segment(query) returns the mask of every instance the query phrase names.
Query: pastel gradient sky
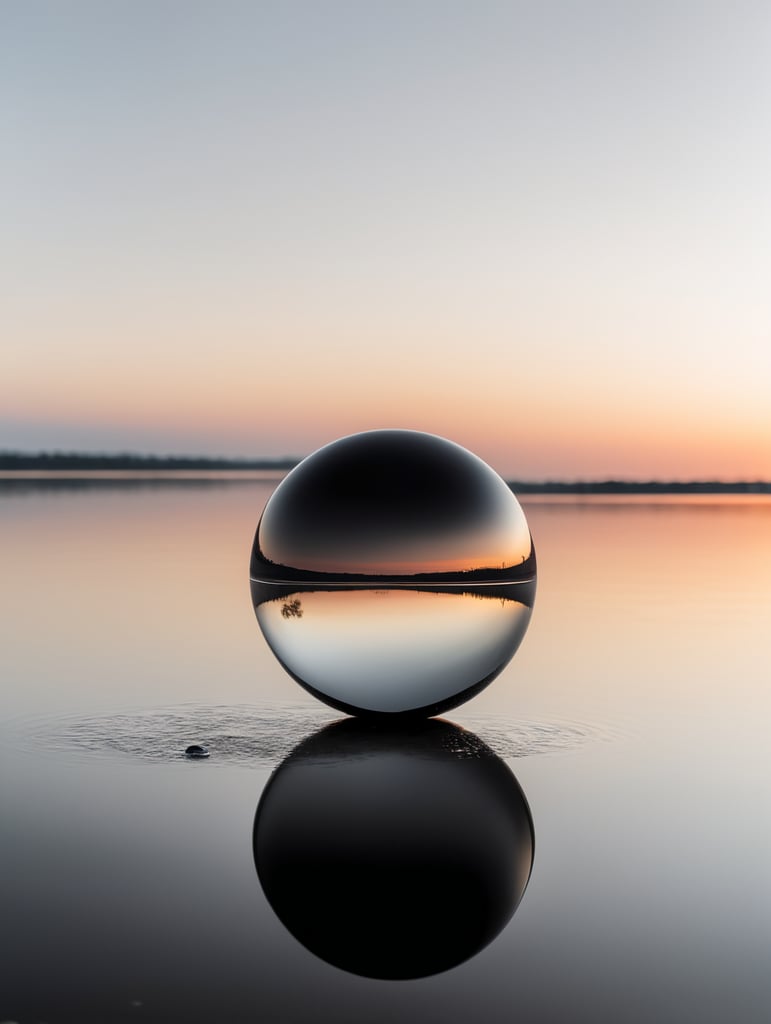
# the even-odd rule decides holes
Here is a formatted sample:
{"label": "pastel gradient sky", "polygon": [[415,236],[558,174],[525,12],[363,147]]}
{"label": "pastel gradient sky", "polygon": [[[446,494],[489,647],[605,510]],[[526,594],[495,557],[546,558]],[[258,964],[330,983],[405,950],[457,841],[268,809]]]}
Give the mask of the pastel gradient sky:
{"label": "pastel gradient sky", "polygon": [[771,478],[771,6],[766,0],[494,3],[477,0],[214,2],[154,0],[5,0],[0,6],[0,252],[0,448],[299,456],[343,434],[376,427],[410,427],[445,435],[476,452],[504,474],[533,480],[548,477]]}

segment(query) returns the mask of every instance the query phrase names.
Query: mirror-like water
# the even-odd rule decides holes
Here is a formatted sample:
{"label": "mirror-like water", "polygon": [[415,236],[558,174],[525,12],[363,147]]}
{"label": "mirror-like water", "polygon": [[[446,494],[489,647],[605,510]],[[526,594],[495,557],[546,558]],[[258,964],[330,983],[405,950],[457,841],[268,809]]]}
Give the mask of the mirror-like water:
{"label": "mirror-like water", "polygon": [[[764,501],[528,501],[525,508],[539,551],[539,602],[525,644],[493,683],[450,716],[507,764],[527,797],[537,838],[532,875],[516,913],[489,928],[487,944],[473,941],[467,913],[458,914],[459,965],[408,981],[361,976],[329,951],[344,937],[326,911],[319,946],[284,923],[279,898],[256,877],[253,844],[256,813],[270,778],[295,780],[269,831],[279,842],[317,809],[333,815],[337,790],[314,771],[314,735],[339,716],[289,680],[255,622],[245,569],[256,523],[274,482],[210,482],[0,486],[2,685],[0,693],[0,907],[0,1020],[50,1022],[265,1020],[304,1022],[467,1021],[597,1021],[766,1024],[771,1006],[771,913],[768,742],[771,731],[771,503]],[[445,761],[392,745],[371,751],[374,776],[387,782],[407,765],[403,792],[454,833],[465,825],[471,845],[479,824],[444,778]],[[389,833],[409,863],[409,834],[390,813],[357,814],[373,858]],[[475,768],[469,804],[498,835],[495,787],[485,782],[486,761]],[[313,626],[323,593],[299,596],[304,615],[281,615],[284,600],[270,604],[277,631]],[[492,599],[472,599],[474,611],[507,637],[509,609]],[[440,909],[463,903],[463,880],[446,876],[434,896]],[[311,857],[298,929],[314,919]],[[210,746],[208,761],[186,761],[180,753],[193,742]],[[353,800],[362,777],[352,760],[342,795]],[[449,597],[420,592],[415,600],[438,610]],[[436,643],[452,646],[443,615],[436,617]],[[409,615],[398,614],[389,628],[410,631]],[[323,853],[323,814],[311,852]]]}

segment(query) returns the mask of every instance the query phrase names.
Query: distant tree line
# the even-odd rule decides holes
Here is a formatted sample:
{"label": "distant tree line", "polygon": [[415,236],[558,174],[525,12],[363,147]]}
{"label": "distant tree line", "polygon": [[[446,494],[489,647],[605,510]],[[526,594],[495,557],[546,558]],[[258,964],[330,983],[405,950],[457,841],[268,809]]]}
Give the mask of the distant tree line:
{"label": "distant tree line", "polygon": [[0,470],[9,471],[77,471],[126,470],[157,471],[180,470],[184,471],[251,470],[289,470],[299,461],[293,457],[247,459],[194,456],[159,456],[128,453],[106,454],[89,454],[59,451],[31,453],[0,451]]}
{"label": "distant tree line", "polygon": [[[145,455],[132,453],[100,453],[96,454],[58,451],[24,452],[0,450],[0,471],[203,471],[234,470],[290,470],[300,460],[290,456],[275,458],[232,458],[197,456]],[[571,482],[550,480],[541,482],[527,481],[509,481],[509,485],[516,494],[771,494],[771,481],[632,481],[616,480]]]}
{"label": "distant tree line", "polygon": [[738,481],[734,482],[712,481],[631,481],[605,480],[607,481],[565,482],[556,481],[536,482],[510,481],[509,485],[516,494],[704,494],[771,494],[771,482],[763,481]]}

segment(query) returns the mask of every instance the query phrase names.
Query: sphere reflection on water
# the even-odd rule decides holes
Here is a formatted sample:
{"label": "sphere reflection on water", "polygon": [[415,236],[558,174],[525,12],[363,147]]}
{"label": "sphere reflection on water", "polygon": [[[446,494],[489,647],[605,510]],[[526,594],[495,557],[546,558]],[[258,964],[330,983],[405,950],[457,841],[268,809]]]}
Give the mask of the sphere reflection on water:
{"label": "sphere reflection on water", "polygon": [[430,434],[384,429],[343,438],[311,455],[281,482],[267,504],[257,528],[250,565],[253,602],[261,628],[278,659],[295,679],[326,703],[352,713],[428,715],[459,705],[490,682],[514,655],[528,625],[535,592],[535,553],[524,513],[509,487],[490,467],[460,446]]}
{"label": "sphere reflection on water", "polygon": [[304,946],[324,960],[351,973],[378,978],[416,978],[447,970],[477,953],[492,941],[512,916],[527,886],[533,860],[534,834],[529,810],[521,789],[507,766],[476,736],[444,721],[430,720],[399,731],[356,720],[333,724],[302,743],[277,770],[262,795],[255,818],[253,843],[256,869],[267,898],[282,923]]}

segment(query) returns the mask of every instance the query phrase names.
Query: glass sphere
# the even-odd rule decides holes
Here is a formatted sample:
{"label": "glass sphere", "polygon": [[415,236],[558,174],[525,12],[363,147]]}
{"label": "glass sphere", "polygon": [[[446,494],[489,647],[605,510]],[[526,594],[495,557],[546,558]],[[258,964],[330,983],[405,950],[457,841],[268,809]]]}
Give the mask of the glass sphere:
{"label": "glass sphere", "polygon": [[343,438],[310,455],[281,482],[266,505],[255,535],[250,570],[254,608],[267,642],[288,673],[313,694],[334,707],[356,714],[437,714],[468,699],[495,678],[516,651],[529,623],[535,591],[535,553],[525,515],[508,485],[480,459],[454,443],[430,434],[400,430],[379,430]]}

